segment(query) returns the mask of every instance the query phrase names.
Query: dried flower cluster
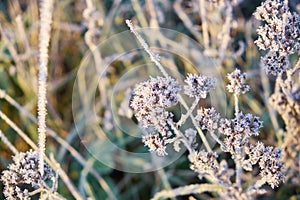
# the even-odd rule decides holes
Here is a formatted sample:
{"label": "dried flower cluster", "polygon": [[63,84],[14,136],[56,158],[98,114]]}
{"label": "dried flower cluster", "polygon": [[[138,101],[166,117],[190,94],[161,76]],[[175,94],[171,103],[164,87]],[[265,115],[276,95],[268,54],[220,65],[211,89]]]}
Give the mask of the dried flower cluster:
{"label": "dried flower cluster", "polygon": [[246,77],[247,79],[246,73],[240,73],[242,72],[238,69],[235,69],[235,71],[227,74],[227,77],[230,82],[231,83],[227,85],[227,90],[231,93],[238,94],[236,95],[244,94],[251,89],[250,88],[248,85],[245,84]]}
{"label": "dried flower cluster", "polygon": [[259,130],[262,126],[262,123],[257,116],[253,116],[252,114],[243,114],[241,111],[235,118],[231,120],[225,119],[221,119],[220,122],[219,132],[225,135],[226,136],[224,142],[226,146],[225,152],[229,152],[233,155],[238,154],[239,149],[241,149],[244,145],[248,143],[249,139],[252,135],[256,135],[255,136],[259,135]]}
{"label": "dried flower cluster", "polygon": [[177,94],[181,89],[177,81],[170,77],[165,78],[161,77],[152,78],[152,76],[149,80],[136,85],[131,103],[130,104],[131,108],[135,111],[135,116],[141,123],[144,128],[153,127],[159,131],[162,136],[168,135],[168,121],[172,121],[173,114],[165,110],[165,109],[177,104],[178,101]]}
{"label": "dried flower cluster", "polygon": [[279,88],[270,96],[269,101],[270,105],[277,111],[283,120],[285,125],[285,130],[280,130],[278,134],[284,135],[283,148],[283,156],[286,161],[287,172],[288,176],[287,178],[293,180],[291,181],[297,184],[300,184],[300,163],[295,161],[299,160],[300,154],[300,142],[299,138],[300,134],[300,104],[297,98],[296,93],[292,92],[299,87],[299,82],[293,80],[289,77],[283,81],[281,77],[277,77],[278,82],[283,82]]}
{"label": "dried flower cluster", "polygon": [[283,119],[286,124],[286,131],[291,132],[295,133],[300,132],[299,122],[300,110],[300,104],[296,101],[291,101],[286,94],[285,94],[281,92],[276,92],[270,96],[269,101],[272,106],[276,109]]}
{"label": "dried flower cluster", "polygon": [[277,0],[268,0],[263,2],[261,6],[257,8],[257,9],[254,15],[258,20],[264,21],[267,23],[263,27],[259,27],[258,30],[259,37],[256,43],[261,49],[265,50],[270,49],[270,51],[291,54],[299,51],[299,36],[300,32],[299,27],[300,20],[298,14],[290,12],[288,6],[283,1]]}
{"label": "dried flower cluster", "polygon": [[[241,169],[248,171],[253,171],[253,165],[259,164],[260,171],[260,181],[268,183],[273,188],[278,187],[279,183],[284,181],[284,177],[283,173],[284,167],[281,161],[282,156],[281,149],[270,147],[265,147],[264,143],[258,142],[254,145],[249,143],[251,136],[259,136],[259,130],[262,126],[262,121],[260,121],[258,117],[248,113],[244,115],[242,112],[238,112],[234,118],[230,120],[230,119],[223,118],[219,120],[219,114],[217,114],[213,108],[209,109],[203,109],[201,108],[196,118],[200,124],[200,128],[204,130],[208,129],[206,125],[202,125],[203,122],[210,122],[210,130],[218,128],[219,133],[225,136],[223,140],[224,143],[221,146],[222,150],[231,154],[236,164],[236,180],[240,177],[242,173]],[[218,179],[220,183],[224,183],[217,174],[218,165],[216,162],[216,156],[210,152],[202,152],[197,154],[198,156],[196,160],[193,156],[189,159],[192,163],[191,168],[201,176],[206,173],[210,175],[212,179]],[[249,90],[249,86],[245,84],[246,74],[239,71],[241,70],[236,70],[227,76],[230,80],[230,84],[226,86],[230,92],[237,94],[243,93]],[[250,199],[254,196],[252,192],[262,192],[259,188],[255,186],[255,190],[248,190],[243,193],[240,189],[232,187],[227,187],[226,191],[223,193],[222,198],[231,199]],[[227,176],[227,184],[232,184]],[[215,159],[206,159],[211,157]]]}
{"label": "dried flower cluster", "polygon": [[[217,131],[224,136],[223,141],[218,141],[223,151],[231,154],[237,166],[241,168],[236,173],[236,179],[240,178],[243,169],[247,171],[253,171],[253,165],[258,164],[260,169],[260,180],[268,184],[273,188],[278,186],[280,182],[284,181],[284,176],[282,172],[284,167],[281,161],[281,149],[273,149],[273,147],[265,147],[263,143],[257,142],[254,146],[249,143],[251,136],[258,136],[262,123],[258,117],[248,113],[238,112],[233,119],[224,118],[220,119],[220,114],[213,108],[199,108],[195,117],[195,126],[203,130],[207,130],[212,134]],[[238,197],[251,197],[254,192],[262,192],[258,187],[250,191],[243,193],[241,188],[237,190],[239,194],[234,194],[230,185],[234,185],[229,178],[234,174],[232,169],[230,174],[225,175],[224,171],[220,171],[220,168],[228,168],[225,159],[220,164],[217,160],[218,156],[216,152],[203,150],[197,151],[195,148],[195,139],[197,131],[191,128],[187,129],[183,135],[174,125],[173,120],[165,124],[170,126],[176,135],[169,135],[153,133],[143,137],[143,141],[150,151],[156,151],[158,155],[163,156],[167,155],[166,149],[166,145],[173,143],[175,151],[179,151],[181,142],[189,149],[189,159],[191,163],[191,169],[198,173],[199,177],[207,176],[221,184],[226,188],[227,193],[224,197],[234,196]],[[149,111],[155,110],[156,106],[161,109],[167,108],[177,102],[177,96],[180,88],[177,82],[173,81],[171,85],[169,79],[160,78],[153,78],[137,85],[134,91],[131,105],[139,122],[145,123],[143,120]],[[203,92],[198,98],[203,98],[207,96],[207,92],[213,87],[213,84],[202,84],[195,80],[201,76],[201,80],[214,80],[203,75],[199,76],[189,74],[185,81],[187,84],[184,88],[187,95],[191,97],[196,97],[196,91]],[[227,86],[229,92],[236,94],[243,94],[251,88],[245,83],[247,75],[239,70],[237,70],[227,75],[230,82]],[[156,113],[149,118],[150,122],[148,120],[146,125],[154,125],[153,121],[156,121],[155,117],[161,120],[168,121],[170,114],[163,118]],[[170,93],[162,83],[164,79],[169,86],[175,88],[176,93]],[[172,100],[168,99],[172,96]]]}
{"label": "dried flower cluster", "polygon": [[274,76],[275,76],[284,72],[288,69],[289,62],[288,57],[288,56],[284,54],[282,56],[278,51],[276,52],[270,51],[269,53],[262,58],[262,63],[264,67],[265,65],[265,70],[267,74],[271,74]]}
{"label": "dried flower cluster", "polygon": [[[185,138],[185,142],[190,144],[191,146],[194,144],[196,132],[192,129],[187,129],[185,135],[175,128],[176,126],[173,120],[174,113],[165,110],[178,103],[178,97],[177,95],[181,89],[179,83],[174,79],[170,77],[165,78],[161,77],[152,78],[152,76],[150,79],[144,82],[137,84],[134,89],[132,98],[130,105],[134,112],[134,115],[144,128],[153,127],[160,134],[152,134],[144,136],[143,139],[145,146],[148,146],[150,151],[156,151],[158,155],[162,156],[167,155],[165,144],[174,143],[174,149],[179,152],[183,136]],[[198,99],[207,97],[208,92],[215,86],[215,80],[204,75],[193,75],[189,74],[185,80],[186,84],[184,87],[184,92],[189,96]],[[205,121],[207,128],[214,126],[210,121]],[[170,130],[170,127],[178,133],[174,135]],[[197,118],[201,118],[200,113]],[[212,110],[208,112],[215,112]]]}
{"label": "dried flower cluster", "polygon": [[243,166],[244,170],[252,170],[252,168],[248,168],[248,166],[258,163],[261,170],[260,175],[272,188],[277,187],[278,187],[279,183],[284,181],[284,176],[282,172],[284,170],[284,166],[280,160],[282,157],[282,150],[278,148],[269,147],[265,147],[263,143],[257,141],[256,145],[250,145],[250,147],[247,146],[245,149],[246,154],[249,156],[249,159],[244,161]]}
{"label": "dried flower cluster", "polygon": [[168,155],[166,151],[166,148],[164,139],[160,139],[159,135],[157,134],[148,134],[150,135],[143,136],[142,140],[146,147],[147,146],[149,149],[149,151],[156,151],[159,156],[163,156]]}
{"label": "dried flower cluster", "polygon": [[45,181],[53,178],[52,170],[45,163],[44,167],[44,171],[43,175],[40,174],[38,166],[38,152],[30,150],[24,153],[22,152],[14,156],[13,159],[14,163],[10,164],[7,169],[2,172],[1,180],[4,184],[4,189],[3,193],[8,200],[21,200],[30,199],[30,192],[31,192],[39,188],[43,188],[44,182]]}
{"label": "dried flower cluster", "polygon": [[288,63],[286,57],[287,56],[296,52],[299,54],[300,48],[300,16],[296,13],[291,13],[286,3],[280,0],[268,0],[264,2],[259,6],[254,14],[257,19],[266,22],[265,26],[260,26],[257,30],[259,37],[255,42],[258,47],[263,50],[269,49],[269,53],[263,58],[263,63],[265,67],[266,72],[275,76],[287,70],[288,68]]}
{"label": "dried flower cluster", "polygon": [[216,80],[213,79],[209,77],[203,75],[189,74],[188,75],[185,81],[187,85],[184,86],[185,91],[184,91],[189,97],[200,98],[206,98],[208,93],[210,89],[214,88],[216,84]]}
{"label": "dried flower cluster", "polygon": [[220,114],[216,112],[215,108],[211,107],[213,108],[201,108],[197,110],[197,115],[195,118],[195,120],[199,123],[199,127],[203,130],[213,131],[213,130],[217,129],[218,125],[219,117],[220,119]]}
{"label": "dried flower cluster", "polygon": [[293,67],[288,56],[295,53],[300,55],[300,18],[299,14],[290,12],[286,1],[275,0],[275,1],[268,0],[258,7],[255,16],[258,20],[266,21],[266,24],[258,29],[259,38],[256,42],[259,48],[265,50],[269,49],[269,51],[262,59],[263,66],[268,74],[271,74],[276,77],[276,84],[274,93],[269,98],[269,102],[274,109],[279,113],[285,124],[285,130],[279,130],[277,133],[284,136],[283,146],[283,157],[286,162],[287,179],[291,179],[295,183],[300,184],[300,163],[294,160],[299,160],[300,154],[300,143],[299,139],[300,135],[300,107],[299,88],[300,84],[298,79],[300,65],[299,60]]}
{"label": "dried flower cluster", "polygon": [[202,150],[198,152],[194,152],[189,155],[189,159],[192,164],[191,164],[190,168],[195,171],[198,172],[200,178],[207,174],[212,175],[213,175],[218,171],[219,165],[218,167],[217,157],[218,157],[217,153],[213,152],[207,152],[203,150]]}

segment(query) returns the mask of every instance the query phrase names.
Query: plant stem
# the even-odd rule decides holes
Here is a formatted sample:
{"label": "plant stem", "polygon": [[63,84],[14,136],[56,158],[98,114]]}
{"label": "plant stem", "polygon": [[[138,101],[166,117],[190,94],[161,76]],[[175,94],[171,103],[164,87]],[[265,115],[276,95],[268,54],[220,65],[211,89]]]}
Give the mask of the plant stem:
{"label": "plant stem", "polygon": [[199,0],[199,3],[200,15],[202,23],[203,41],[205,49],[210,49],[209,44],[209,35],[207,19],[207,15],[205,6],[205,2],[206,4],[205,0]]}
{"label": "plant stem", "polygon": [[[241,153],[237,154],[236,157],[235,161],[236,167],[236,184],[239,190],[240,188],[241,190],[241,180],[242,172]],[[239,153],[241,150],[242,149],[239,149]]]}
{"label": "plant stem", "polygon": [[225,145],[218,137],[214,132],[215,131],[211,131],[210,134],[213,138],[221,147],[225,147]]}
{"label": "plant stem", "polygon": [[170,123],[171,127],[177,136],[182,139],[182,141],[186,148],[188,149],[189,153],[194,152],[193,148],[190,146],[188,141],[184,135],[180,130],[176,128],[175,124],[171,124]]}
{"label": "plant stem", "polygon": [[0,138],[4,144],[8,145],[7,146],[15,155],[19,153],[18,151],[8,139],[3,133],[0,129]]}
{"label": "plant stem", "polygon": [[[206,138],[205,137],[204,133],[202,131],[199,127],[196,126],[195,127],[197,131],[205,147],[208,152],[212,152],[212,150]],[[193,124],[195,125],[195,123],[196,123],[194,118],[192,118]]]}
{"label": "plant stem", "polygon": [[40,8],[40,21],[39,44],[39,65],[38,70],[39,68],[38,79],[38,144],[39,166],[39,170],[42,177],[44,174],[44,158],[46,138],[46,111],[47,113],[46,107],[47,99],[46,101],[47,85],[47,79],[48,71],[47,73],[48,57],[48,49],[50,38],[51,25],[52,21],[53,0],[42,0]]}
{"label": "plant stem", "polygon": [[186,114],[183,114],[181,118],[177,123],[177,127],[179,127],[185,123],[185,122],[192,113],[197,105],[198,105],[198,103],[200,99],[198,98],[196,98],[192,105],[188,110]]}
{"label": "plant stem", "polygon": [[236,117],[239,111],[238,102],[238,95],[239,97],[238,93],[235,92],[234,94],[234,98],[235,110],[235,115]]}
{"label": "plant stem", "polygon": [[[242,162],[241,164],[242,156],[242,149],[239,147],[237,147],[235,158],[236,170],[236,183],[238,188],[241,189],[241,184],[242,168]],[[238,101],[239,94],[236,91],[234,94],[235,113],[235,116],[236,118],[239,112]]]}

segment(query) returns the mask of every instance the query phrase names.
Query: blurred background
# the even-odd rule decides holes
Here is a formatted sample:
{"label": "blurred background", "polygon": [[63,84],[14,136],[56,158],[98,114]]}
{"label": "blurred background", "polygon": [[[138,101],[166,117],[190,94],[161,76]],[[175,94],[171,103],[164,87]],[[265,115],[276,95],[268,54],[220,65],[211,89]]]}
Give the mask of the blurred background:
{"label": "blurred background", "polygon": [[[47,123],[51,130],[47,138],[47,154],[52,153],[61,166],[66,172],[83,197],[95,199],[111,199],[110,192],[119,199],[150,199],[158,191],[201,182],[193,171],[189,169],[189,163],[185,154],[166,167],[153,172],[143,173],[128,173],[107,166],[99,161],[88,151],[80,134],[86,134],[83,130],[79,131],[75,125],[72,108],[73,89],[79,68],[90,64],[98,66],[112,58],[104,47],[97,49],[97,45],[106,41],[114,35],[128,30],[124,19],[130,19],[137,28],[158,27],[174,30],[189,37],[202,47],[197,49],[178,42],[184,50],[191,52],[198,51],[204,56],[208,58],[225,82],[226,73],[238,68],[248,73],[251,92],[241,97],[240,103],[242,110],[259,116],[265,122],[258,139],[266,144],[280,147],[283,138],[279,130],[285,125],[268,104],[266,100],[273,92],[275,79],[268,78],[260,68],[260,57],[266,53],[258,50],[253,40],[257,39],[256,30],[260,23],[251,15],[262,2],[258,0],[209,1],[205,0],[68,0],[55,1],[49,53]],[[37,127],[31,114],[36,117],[37,96],[39,1],[25,0],[0,1],[0,91],[0,110],[35,142],[37,142]],[[109,139],[120,148],[135,152],[147,152],[140,139],[127,136],[117,126],[110,113],[104,109],[111,104],[102,96],[111,94],[109,89],[115,85],[125,71],[130,70],[133,66],[142,65],[148,57],[141,50],[139,54],[130,54],[112,61],[106,70],[106,78],[95,94],[98,120],[95,124],[101,128],[94,127],[93,131],[101,137],[102,132],[111,133]],[[300,199],[299,177],[294,177],[299,180],[289,179],[277,189],[271,190],[267,185],[268,193],[260,199]],[[161,57],[162,63],[184,75],[189,72],[198,72],[189,60],[157,50]],[[0,121],[0,129],[19,151],[27,151],[30,147],[1,116]],[[12,152],[1,142],[0,151],[0,171],[5,170],[11,161]],[[100,156],[108,162],[114,162],[117,155],[114,148],[108,145],[103,148]],[[233,98],[228,95],[220,104],[227,109],[222,111],[224,116],[233,117]],[[129,98],[124,87],[115,97],[117,107],[115,113],[119,113],[122,102]],[[68,199],[73,199],[63,182],[59,182],[58,192]],[[131,80],[135,83],[141,81],[138,77],[144,75],[145,71],[138,71],[126,79],[127,84]],[[300,13],[300,0],[289,1],[290,10]],[[123,117],[137,123],[129,110],[123,110]],[[216,199],[213,195],[205,193],[192,198],[199,199]],[[81,102],[83,106],[75,107],[78,114],[86,105]],[[113,42],[122,48],[123,40]],[[295,64],[297,56],[291,56],[291,62]],[[76,119],[76,126],[85,117]],[[137,160],[125,159],[128,164]],[[16,108],[12,102],[16,102],[21,105]],[[3,96],[4,91],[12,100]],[[177,199],[187,199],[190,197],[184,196]],[[220,158],[226,158],[227,154],[222,154]],[[87,164],[93,166],[93,170],[89,169]],[[155,42],[151,41],[151,46],[155,46]],[[251,180],[251,176],[244,178]],[[1,192],[0,199],[4,199]],[[86,92],[90,88],[84,88]],[[210,102],[202,102],[206,105]]]}

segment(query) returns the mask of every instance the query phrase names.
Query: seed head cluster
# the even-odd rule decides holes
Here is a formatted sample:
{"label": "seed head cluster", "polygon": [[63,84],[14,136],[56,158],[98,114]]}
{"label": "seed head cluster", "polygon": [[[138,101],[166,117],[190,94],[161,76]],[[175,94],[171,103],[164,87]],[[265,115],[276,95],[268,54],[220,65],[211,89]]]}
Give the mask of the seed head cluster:
{"label": "seed head cluster", "polygon": [[250,86],[245,84],[246,79],[247,77],[246,73],[242,73],[239,69],[234,69],[236,70],[231,73],[229,73],[228,72],[227,77],[230,82],[227,86],[227,90],[231,93],[234,93],[240,95],[240,94],[244,94],[248,91],[250,90]]}
{"label": "seed head cluster", "polygon": [[290,54],[299,51],[300,21],[299,15],[295,13],[291,13],[287,5],[283,1],[277,0],[268,0],[264,2],[258,7],[254,15],[258,20],[264,21],[267,23],[263,26],[260,26],[257,30],[259,37],[255,42],[263,51],[268,49],[271,51]]}
{"label": "seed head cluster", "polygon": [[160,139],[159,135],[157,134],[149,134],[145,136],[143,136],[142,141],[146,147],[147,146],[149,149],[149,151],[156,151],[159,156],[163,156],[168,155],[166,151],[166,148],[164,139]]}
{"label": "seed head cluster", "polygon": [[286,54],[280,55],[281,54],[277,51],[278,52],[269,51],[262,59],[262,63],[265,70],[267,74],[272,74],[270,75],[276,76],[284,72],[288,69],[288,66],[289,62],[288,57]]}
{"label": "seed head cluster", "polygon": [[191,163],[191,164],[190,168],[198,173],[200,177],[206,175],[206,174],[210,174],[213,175],[218,169],[217,157],[218,157],[217,153],[213,152],[207,152],[203,150],[200,150],[202,151],[192,153],[189,155],[189,159]]}
{"label": "seed head cluster", "polygon": [[214,130],[218,128],[218,122],[220,118],[220,114],[216,112],[215,108],[202,108],[201,106],[201,108],[197,110],[197,115],[195,118],[198,123],[199,123],[199,127],[203,130],[207,130],[210,131]]}
{"label": "seed head cluster", "polygon": [[209,91],[214,88],[216,84],[216,80],[212,78],[208,77],[204,75],[188,74],[188,75],[185,81],[186,83],[186,85],[184,87],[184,93],[188,95],[189,97],[198,98],[202,98],[202,99],[206,98]]}
{"label": "seed head cluster", "polygon": [[249,161],[250,161],[252,165],[258,163],[260,170],[261,168],[260,175],[260,176],[264,178],[269,185],[273,188],[278,186],[280,182],[284,182],[284,176],[282,172],[284,170],[284,166],[280,160],[282,157],[282,150],[278,148],[273,149],[275,148],[268,146],[267,148],[262,142],[258,142],[254,145],[250,145],[250,147],[246,147],[245,151],[246,153],[249,157]]}
{"label": "seed head cluster", "polygon": [[300,53],[300,18],[299,14],[290,12],[288,7],[284,1],[278,0],[267,0],[260,5],[254,14],[255,18],[266,23],[264,26],[260,26],[257,30],[258,36],[259,36],[255,43],[260,49],[265,50],[269,50],[269,52],[263,59],[263,64],[265,68],[267,74],[271,74],[275,76],[287,70],[288,66],[287,58],[286,57],[294,53]]}
{"label": "seed head cluster", "polygon": [[4,184],[4,189],[3,193],[7,200],[19,200],[30,199],[29,194],[31,187],[31,191],[38,188],[42,185],[44,181],[52,178],[53,176],[51,168],[45,164],[44,167],[44,174],[42,177],[38,169],[38,152],[30,150],[24,153],[22,152],[14,156],[13,159],[14,162],[8,166],[8,169],[2,172],[1,180]]}
{"label": "seed head cluster", "polygon": [[159,131],[162,136],[165,136],[168,132],[167,126],[169,121],[172,121],[173,114],[165,110],[165,109],[177,104],[178,100],[177,94],[181,89],[178,81],[170,77],[165,78],[163,77],[155,77],[157,78],[150,77],[150,79],[144,82],[137,84],[135,88],[133,93],[133,97],[130,105],[133,110],[138,121],[146,128],[153,127]]}
{"label": "seed head cluster", "polygon": [[237,154],[237,150],[241,148],[247,143],[249,138],[253,135],[255,136],[259,135],[259,130],[262,126],[262,121],[260,121],[258,117],[248,113],[249,114],[243,114],[241,111],[234,119],[230,120],[225,118],[220,120],[219,132],[225,135],[224,144],[225,142],[226,149],[224,149],[225,152],[229,152],[233,155]]}

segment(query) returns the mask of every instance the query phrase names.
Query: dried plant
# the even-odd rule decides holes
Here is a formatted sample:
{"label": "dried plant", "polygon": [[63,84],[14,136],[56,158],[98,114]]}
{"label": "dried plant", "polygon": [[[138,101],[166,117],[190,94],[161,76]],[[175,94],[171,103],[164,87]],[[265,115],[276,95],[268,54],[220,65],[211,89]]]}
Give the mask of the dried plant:
{"label": "dried plant", "polygon": [[52,169],[47,165],[45,164],[43,169],[45,169],[42,176],[39,170],[39,160],[38,153],[31,150],[24,153],[23,152],[16,154],[13,158],[14,163],[13,163],[8,166],[8,170],[2,172],[1,180],[4,184],[4,193],[5,197],[9,200],[22,200],[29,199],[36,194],[41,193],[40,199],[49,199],[47,198],[50,194],[58,199],[63,199],[56,194],[55,191],[51,190],[46,184],[46,180],[52,180],[53,187],[55,184],[55,178],[52,173]]}
{"label": "dried plant", "polygon": [[[193,116],[193,112],[200,99],[206,98],[210,90],[214,88],[216,83],[213,79],[202,74],[200,75],[190,74],[185,78],[184,93],[195,100],[191,107],[186,108],[186,113],[182,115],[178,122],[174,121],[174,114],[167,110],[178,103],[186,104],[179,94],[181,89],[177,81],[169,76],[154,55],[144,40],[135,30],[131,22],[127,19],[126,23],[138,39],[149,55],[151,60],[157,65],[165,77],[152,77],[147,81],[137,84],[134,89],[132,94],[133,96],[130,105],[133,110],[135,116],[143,128],[147,129],[151,126],[155,131],[142,137],[144,144],[149,147],[149,151],[156,151],[158,155],[167,157],[166,146],[172,143],[175,151],[179,151],[181,144],[185,146],[189,153],[188,158],[191,164],[190,168],[198,174],[199,179],[205,178],[210,182],[219,186],[217,193],[223,199],[252,199],[258,194],[262,194],[266,191],[260,187],[267,183],[274,189],[285,179],[283,174],[284,166],[281,161],[282,156],[281,149],[267,146],[260,142],[250,144],[251,136],[259,136],[259,130],[262,126],[262,122],[258,117],[248,113],[245,114],[239,110],[238,103],[238,97],[248,91],[251,88],[245,84],[246,78],[246,74],[237,69],[233,72],[228,74],[229,83],[227,87],[228,92],[233,93],[235,102],[235,115],[233,119],[221,118],[214,108],[198,108],[196,117]],[[222,135],[222,140],[216,139],[222,151],[230,153],[235,165],[235,171],[228,168],[227,160],[218,161],[218,154],[207,145],[205,150],[201,150],[195,149],[195,139],[197,131],[200,135],[202,142],[207,144],[201,136],[205,130],[216,138],[216,130]],[[256,182],[249,184],[243,182],[243,176],[246,171],[252,172],[255,165],[258,165],[260,172],[256,178]],[[197,193],[197,191],[185,190],[186,187],[174,189],[182,193],[174,192],[169,192],[169,194],[187,195]],[[192,118],[194,128],[189,128],[184,131],[180,129],[189,117]],[[155,195],[153,199],[167,198],[173,196],[168,196],[168,192],[162,192]],[[209,188],[201,190],[202,186],[199,184],[199,191],[210,191]],[[235,182],[231,181],[232,176],[235,176]],[[213,186],[211,192],[216,191]],[[203,187],[208,187],[205,183]]]}
{"label": "dried plant", "polygon": [[[300,67],[300,62],[299,58],[300,52],[300,18],[299,14],[290,12],[287,1],[279,1],[281,0],[272,1],[268,0],[258,7],[254,15],[257,19],[265,22],[265,26],[260,26],[257,30],[259,37],[255,42],[260,49],[264,50],[268,50],[268,52],[262,59],[262,64],[267,74],[270,74],[276,77],[276,83],[274,93],[269,97],[269,101],[272,106],[279,114],[282,118],[285,124],[284,130],[279,130],[277,134],[280,134],[284,141],[282,145],[283,150],[283,155],[287,168],[287,178],[300,185],[300,165],[299,161],[300,155],[300,140],[300,97],[299,93],[300,89],[300,83],[297,77],[299,75]],[[297,54],[299,60],[293,65],[291,64],[289,56],[293,54]]]}
{"label": "dried plant", "polygon": [[[39,138],[38,145],[38,151],[33,151],[31,150],[24,153],[23,152],[19,153],[15,148],[11,147],[9,142],[1,132],[2,137],[6,143],[15,154],[13,158],[14,163],[9,165],[8,169],[2,172],[1,180],[4,184],[4,194],[7,199],[30,199],[30,197],[40,193],[40,199],[64,199],[56,194],[56,190],[50,190],[45,183],[45,180],[52,179],[54,186],[54,179],[51,168],[45,163],[44,159],[46,140],[46,110],[47,76],[48,72],[47,68],[48,62],[48,48],[49,44],[52,18],[53,1],[41,1],[40,12],[40,24],[39,47],[39,63],[38,70],[39,68],[38,81],[38,134]],[[2,99],[5,95],[2,90]],[[9,121],[8,117],[6,121]]]}
{"label": "dried plant", "polygon": [[45,0],[41,1],[40,16],[40,24],[39,47],[39,64],[38,87],[38,118],[39,148],[39,166],[41,175],[43,176],[44,170],[44,157],[46,141],[46,101],[47,103],[46,97],[47,89],[48,59],[48,48],[50,39],[50,35],[52,18],[53,0]]}
{"label": "dried plant", "polygon": [[[0,199],[40,199],[44,200],[83,199],[186,199],[228,199],[285,198],[298,199],[300,182],[300,30],[299,2],[290,0],[267,0],[263,2],[235,0],[205,0],[145,1],[131,0],[97,1],[93,0],[65,1],[42,0],[38,1],[0,1],[0,129],[1,151],[0,162],[2,170],[0,178],[2,191]],[[146,60],[141,53],[131,49],[136,44],[128,38],[126,24],[157,68],[146,69],[151,75],[145,80],[144,68],[134,68]],[[219,78],[211,76],[209,68],[195,74],[196,62],[201,64],[202,58],[215,65]],[[227,90],[229,99],[216,99],[228,107],[227,115],[220,110],[221,106],[207,103],[221,90]],[[164,163],[182,153],[176,162],[165,168],[160,168]],[[77,79],[82,100],[74,100]],[[181,42],[181,36],[192,39],[194,44]],[[131,166],[150,172],[138,174]],[[79,121],[73,109],[78,105],[84,105],[78,109]],[[132,24],[137,24],[144,29],[137,30]],[[134,151],[134,157],[127,156],[129,151]],[[84,65],[88,66],[86,72],[80,71]],[[96,116],[87,111],[91,106]],[[94,105],[90,105],[89,99],[94,99]],[[170,39],[175,31],[181,32]],[[258,50],[263,50],[261,59]],[[255,35],[254,26],[258,27]]]}

